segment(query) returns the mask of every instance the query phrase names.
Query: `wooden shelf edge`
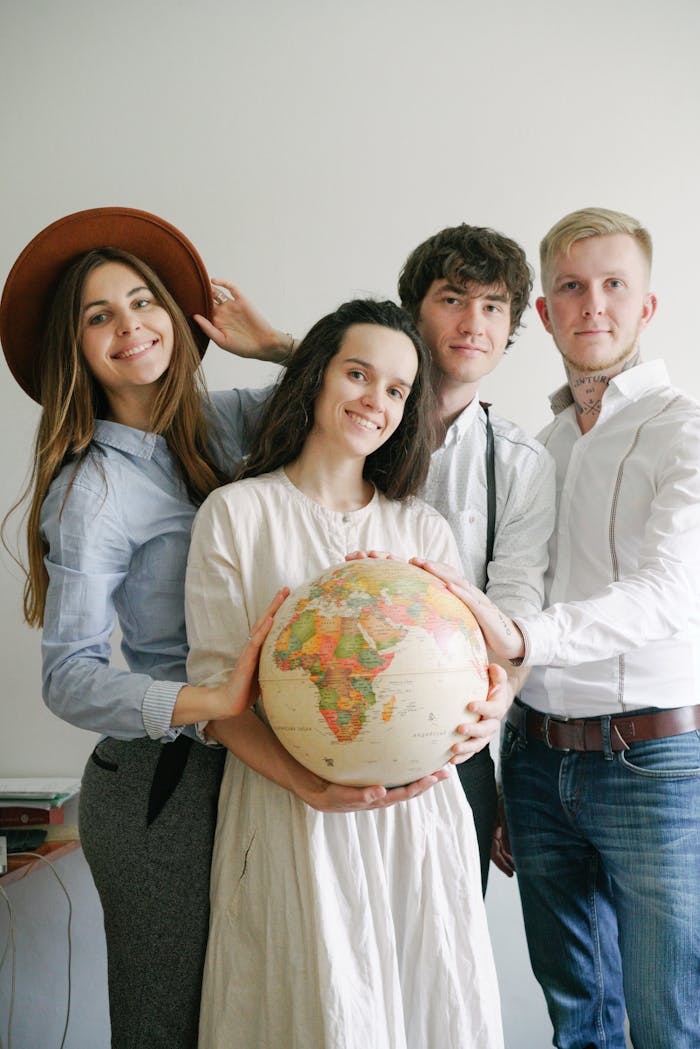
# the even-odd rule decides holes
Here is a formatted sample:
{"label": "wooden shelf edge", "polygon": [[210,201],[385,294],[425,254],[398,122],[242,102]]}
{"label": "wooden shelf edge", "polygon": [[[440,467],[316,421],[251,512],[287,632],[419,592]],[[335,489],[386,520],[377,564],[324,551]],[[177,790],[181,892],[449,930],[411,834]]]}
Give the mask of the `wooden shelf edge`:
{"label": "wooden shelf edge", "polygon": [[[8,871],[0,877],[0,884],[3,888],[26,877],[33,870],[44,865],[41,861],[31,856],[21,853],[8,855]],[[65,855],[76,850],[80,847],[80,840],[74,840],[50,842],[43,844],[33,851],[46,858],[49,862],[53,862]]]}

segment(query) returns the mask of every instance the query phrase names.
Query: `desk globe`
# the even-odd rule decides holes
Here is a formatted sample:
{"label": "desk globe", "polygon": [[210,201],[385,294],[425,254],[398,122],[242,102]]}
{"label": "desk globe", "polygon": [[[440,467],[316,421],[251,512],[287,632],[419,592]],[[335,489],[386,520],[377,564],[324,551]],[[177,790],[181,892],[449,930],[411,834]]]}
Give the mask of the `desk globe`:
{"label": "desk globe", "polygon": [[384,559],[362,559],[335,566],[293,592],[281,606],[260,657],[260,682],[264,712],[279,741],[301,764],[327,780],[347,785],[401,785],[441,768],[451,758],[451,745],[457,741],[456,726],[475,717],[464,710],[469,701],[485,698],[488,688],[487,653],[481,632],[471,612],[433,576],[412,564]]}

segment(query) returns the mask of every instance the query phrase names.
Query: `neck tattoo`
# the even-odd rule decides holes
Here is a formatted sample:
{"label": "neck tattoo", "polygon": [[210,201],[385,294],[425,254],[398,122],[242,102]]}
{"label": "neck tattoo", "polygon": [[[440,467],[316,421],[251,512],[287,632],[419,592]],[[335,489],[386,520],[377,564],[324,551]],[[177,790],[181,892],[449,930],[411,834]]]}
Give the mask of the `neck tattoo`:
{"label": "neck tattoo", "polygon": [[[597,418],[600,413],[603,396],[611,379],[616,376],[603,373],[593,374],[579,374],[569,377],[569,382],[578,415]],[[630,369],[640,363],[640,352],[636,351],[633,355],[626,360],[620,369],[615,375]]]}

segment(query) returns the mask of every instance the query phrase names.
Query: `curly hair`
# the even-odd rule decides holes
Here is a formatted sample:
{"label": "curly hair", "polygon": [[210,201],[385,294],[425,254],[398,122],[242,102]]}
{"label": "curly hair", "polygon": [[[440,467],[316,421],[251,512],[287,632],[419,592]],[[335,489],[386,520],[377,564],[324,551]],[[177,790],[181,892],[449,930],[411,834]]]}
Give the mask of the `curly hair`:
{"label": "curly hair", "polygon": [[359,324],[379,325],[404,334],[412,341],[418,358],[417,373],[399,426],[383,445],[367,457],[362,475],[389,498],[400,499],[416,494],[425,481],[435,440],[434,411],[435,403],[430,380],[431,356],[407,313],[391,301],[357,299],[345,303],[332,313],[325,316],[312,327],[292,357],[261,421],[252,444],[254,451],[241,466],[237,479],[265,474],[293,462],[299,455],[314,424],[314,403],[321,390],[328,364],[339,351],[348,329]]}
{"label": "curly hair", "polygon": [[423,301],[434,280],[447,280],[457,287],[467,287],[471,284],[487,287],[502,286],[509,295],[511,318],[509,345],[519,327],[532,290],[534,274],[521,247],[512,240],[489,228],[461,225],[441,230],[423,242],[409,255],[400,274],[398,286],[399,295],[402,305],[417,323]]}

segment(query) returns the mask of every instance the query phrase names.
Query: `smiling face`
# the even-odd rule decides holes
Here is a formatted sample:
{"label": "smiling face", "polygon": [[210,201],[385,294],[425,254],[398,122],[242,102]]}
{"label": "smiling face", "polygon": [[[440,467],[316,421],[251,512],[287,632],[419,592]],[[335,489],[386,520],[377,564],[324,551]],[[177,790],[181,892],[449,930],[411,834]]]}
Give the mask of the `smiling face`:
{"label": "smiling face", "polygon": [[80,324],[81,350],[90,371],[105,392],[113,419],[134,425],[134,406],[147,421],[148,411],[157,394],[158,386],[170,363],[174,344],[173,324],[168,313],[145,284],[143,277],[130,267],[118,262],[106,262],[91,271],[85,282],[82,295]]}
{"label": "smiling face", "polygon": [[511,333],[511,318],[509,298],[504,288],[471,284],[466,287],[456,287],[447,280],[439,278],[431,284],[421,304],[417,326],[431,353],[434,368],[442,385],[460,386],[464,384],[475,387],[482,378],[493,370],[502,358]]}
{"label": "smiling face", "polygon": [[637,350],[641,333],[653,316],[656,308],[656,297],[648,291],[649,270],[647,261],[635,239],[628,234],[617,233],[588,237],[576,241],[567,253],[555,255],[547,277],[546,296],[537,299],[537,310],[547,331],[552,335],[569,372],[617,374]]}
{"label": "smiling face", "polygon": [[410,338],[403,333],[377,324],[361,324],[350,326],[342,339],[339,351],[330,361],[326,369],[321,389],[314,403],[314,426],[308,438],[315,442],[320,441],[344,454],[365,458],[386,442],[400,424],[418,365],[417,353]]}

